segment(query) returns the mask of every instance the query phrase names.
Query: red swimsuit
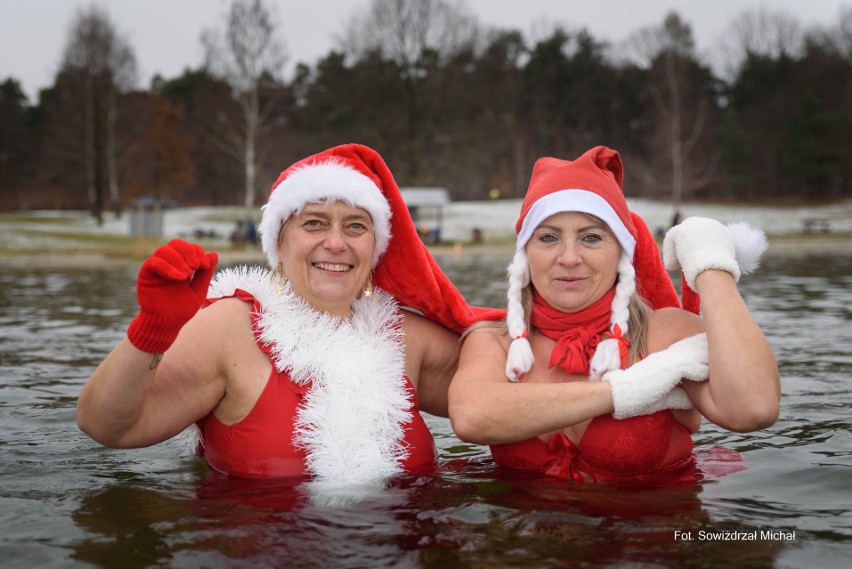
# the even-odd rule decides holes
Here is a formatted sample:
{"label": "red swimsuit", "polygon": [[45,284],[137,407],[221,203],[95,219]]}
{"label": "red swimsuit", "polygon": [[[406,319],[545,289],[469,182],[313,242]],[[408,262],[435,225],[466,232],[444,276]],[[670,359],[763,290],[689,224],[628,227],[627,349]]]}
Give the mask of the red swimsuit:
{"label": "red swimsuit", "polygon": [[[197,422],[201,438],[199,446],[211,467],[226,474],[243,477],[285,477],[306,475],[305,450],[293,444],[294,422],[298,408],[310,386],[299,386],[292,382],[286,373],[278,372],[273,364],[271,374],[261,395],[253,408],[243,420],[230,426],[223,424],[211,413]],[[410,421],[404,425],[404,437],[409,456],[399,465],[405,472],[424,473],[433,470],[436,464],[437,455],[433,438],[418,410],[416,393],[409,379],[405,376],[405,386],[413,404]],[[257,322],[261,308],[259,302],[249,293],[239,290],[232,296],[253,304],[252,316],[253,326],[257,335]],[[269,356],[272,346],[258,342],[260,349]],[[209,304],[220,299],[212,299]]]}
{"label": "red swimsuit", "polygon": [[548,444],[537,437],[514,443],[490,446],[495,463],[504,467],[536,471],[547,475],[575,481],[596,481],[616,483],[664,483],[694,481],[700,479],[692,456],[693,442],[687,429],[677,421],[669,411],[617,421],[610,415],[597,416],[590,423],[576,446],[562,433],[557,433]]}

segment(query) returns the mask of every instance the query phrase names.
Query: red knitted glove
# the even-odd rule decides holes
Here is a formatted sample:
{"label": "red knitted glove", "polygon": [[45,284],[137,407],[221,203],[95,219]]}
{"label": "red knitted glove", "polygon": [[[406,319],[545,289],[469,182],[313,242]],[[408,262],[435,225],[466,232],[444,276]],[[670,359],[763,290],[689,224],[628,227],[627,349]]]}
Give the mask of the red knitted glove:
{"label": "red knitted glove", "polygon": [[164,246],[159,247],[142,265],[137,280],[137,295],[141,310],[131,323],[127,332],[128,339],[137,348],[148,353],[163,353],[173,343],[183,325],[195,315],[205,299],[218,259],[216,252],[205,253],[200,246],[176,239]]}

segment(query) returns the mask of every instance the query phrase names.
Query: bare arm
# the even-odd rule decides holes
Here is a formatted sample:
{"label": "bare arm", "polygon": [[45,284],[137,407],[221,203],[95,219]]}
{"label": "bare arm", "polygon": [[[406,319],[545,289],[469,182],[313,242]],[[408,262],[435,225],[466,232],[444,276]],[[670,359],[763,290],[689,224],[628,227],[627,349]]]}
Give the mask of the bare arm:
{"label": "bare arm", "polygon": [[234,337],[250,336],[248,306],[243,302],[223,300],[200,312],[183,327],[174,343],[161,357],[135,348],[126,338],[114,349],[94,372],[80,393],[77,408],[77,421],[80,428],[95,440],[107,446],[119,448],[147,447],[170,438],[213,410],[225,394],[226,379],[229,367],[226,362],[234,360]]}
{"label": "bare arm", "polygon": [[442,417],[448,417],[448,391],[450,383],[457,368],[460,344],[458,335],[451,331],[417,314],[405,311],[403,323],[406,345],[406,373],[414,385],[417,392],[420,409],[427,413]]}
{"label": "bare arm", "polygon": [[460,355],[459,368],[451,384],[449,394],[449,410],[454,432],[463,440],[480,444],[497,444],[519,441],[567,427],[613,411],[612,399],[609,384],[604,382],[534,383],[510,383],[505,376],[506,351],[497,332],[486,329],[473,331],[465,340]]}
{"label": "bare arm", "polygon": [[696,283],[702,304],[703,321],[708,340],[710,379],[702,383],[687,382],[683,385],[697,409],[709,420],[723,428],[739,432],[747,432],[771,426],[778,418],[780,395],[780,378],[774,353],[739,293],[733,277],[725,271],[709,270],[697,276]]}
{"label": "bare arm", "polygon": [[736,283],[740,275],[753,269],[767,245],[764,233],[745,224],[724,225],[710,218],[690,217],[671,229],[663,240],[663,259],[668,270],[682,269],[686,283],[700,294],[708,348],[709,380],[700,386],[686,381],[684,386],[696,408],[707,418],[721,427],[734,431],[745,432],[767,427],[775,422],[779,413],[780,381],[776,360],[770,346],[739,293]]}

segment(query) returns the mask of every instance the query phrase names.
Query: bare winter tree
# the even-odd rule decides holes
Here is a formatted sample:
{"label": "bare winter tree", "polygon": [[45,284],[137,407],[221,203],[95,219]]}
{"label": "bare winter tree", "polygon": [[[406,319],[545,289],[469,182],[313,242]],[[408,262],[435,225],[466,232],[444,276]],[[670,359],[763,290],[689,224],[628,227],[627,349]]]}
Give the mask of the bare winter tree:
{"label": "bare winter tree", "polygon": [[463,1],[456,0],[373,0],[368,10],[353,17],[344,36],[338,40],[344,51],[358,57],[372,51],[379,51],[387,58],[397,63],[406,71],[412,71],[426,50],[431,50],[443,59],[468,47],[478,39],[478,24]]}
{"label": "bare winter tree", "polygon": [[820,29],[815,31],[810,34],[810,40],[815,41],[825,48],[837,54],[847,60],[852,62],[852,6],[840,6],[837,22],[834,25],[826,29]]}
{"label": "bare winter tree", "polygon": [[429,74],[437,68],[445,68],[455,55],[478,48],[479,35],[477,22],[462,0],[372,0],[366,10],[359,10],[348,23],[345,34],[337,40],[342,51],[356,61],[369,61],[377,55],[397,68],[393,80],[399,88],[399,95],[392,103],[399,111],[397,117],[399,128],[397,136],[404,137],[409,150],[396,160],[396,172],[408,180],[417,180],[425,170],[434,166],[426,160],[427,151],[443,134],[430,117],[431,95],[425,95],[435,75]]}
{"label": "bare winter tree", "polygon": [[232,94],[240,110],[238,120],[233,120],[224,110],[215,120],[214,134],[216,144],[244,166],[244,202],[247,217],[255,204],[256,179],[265,154],[260,142],[272,126],[271,114],[276,102],[275,87],[280,80],[287,57],[283,41],[278,38],[278,23],[276,17],[263,0],[233,0],[226,16],[224,30],[205,30],[201,39],[205,52],[206,67],[211,74],[224,80],[231,86]]}
{"label": "bare winter tree", "polygon": [[775,59],[785,56],[796,56],[802,52],[804,35],[798,20],[786,13],[779,11],[771,11],[766,8],[746,11],[734,19],[720,41],[719,48],[723,62],[723,75],[729,79],[735,77],[749,56],[764,56]]}
{"label": "bare winter tree", "polygon": [[83,141],[85,177],[90,208],[100,224],[105,203],[104,194],[108,196],[109,207],[118,215],[121,209],[117,164],[120,148],[116,128],[120,96],[134,87],[137,75],[136,61],[131,47],[118,33],[104,10],[94,5],[79,12],[71,25],[69,39],[64,51],[60,74],[66,78],[65,85],[81,94],[84,123]]}
{"label": "bare winter tree", "polygon": [[840,9],[840,13],[836,30],[834,33],[835,43],[839,52],[844,55],[847,59],[852,60],[852,6],[845,6]]}
{"label": "bare winter tree", "polygon": [[[690,73],[697,65],[691,28],[675,13],[669,13],[662,26],[643,28],[628,39],[626,47],[640,63],[650,67],[648,90],[654,106],[660,146],[665,152],[673,208],[677,213],[685,196],[707,184],[715,171],[719,158],[716,152],[698,154],[697,149],[709,130],[709,99],[690,78]],[[659,176],[654,175],[655,169],[651,163],[646,169],[645,179],[648,184],[660,185]]]}
{"label": "bare winter tree", "polygon": [[666,17],[661,25],[641,28],[632,34],[625,42],[621,50],[623,56],[633,61],[642,67],[650,68],[662,53],[667,53],[686,58],[695,58],[695,46],[691,29],[687,23],[683,21],[677,13],[671,11]]}

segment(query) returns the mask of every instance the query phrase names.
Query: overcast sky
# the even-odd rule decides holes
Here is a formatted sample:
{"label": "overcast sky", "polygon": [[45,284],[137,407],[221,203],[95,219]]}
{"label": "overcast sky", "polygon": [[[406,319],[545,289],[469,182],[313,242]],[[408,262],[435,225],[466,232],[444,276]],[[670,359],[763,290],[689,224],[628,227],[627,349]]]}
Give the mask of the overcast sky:
{"label": "overcast sky", "polygon": [[[587,28],[596,39],[617,42],[643,27],[661,24],[666,14],[674,9],[692,28],[699,52],[709,53],[737,16],[748,10],[762,7],[791,15],[804,25],[831,25],[837,20],[841,6],[852,6],[852,0],[613,0],[598,2],[586,0],[467,0],[467,5],[483,24],[518,29],[527,36],[544,22],[559,22],[568,29]],[[202,29],[220,26],[228,1],[218,0],[94,0],[96,4],[105,7],[119,32],[125,36],[136,54],[142,87],[146,87],[154,74],[159,73],[167,78],[177,77],[187,67],[198,67],[202,57],[199,39]],[[52,84],[67,38],[69,25],[76,11],[91,4],[92,0],[0,0],[0,82],[10,76],[18,79],[33,103],[38,90]],[[290,56],[289,69],[297,62],[312,64],[335,46],[335,40],[356,10],[365,10],[372,0],[268,0],[277,8],[284,40]]]}

